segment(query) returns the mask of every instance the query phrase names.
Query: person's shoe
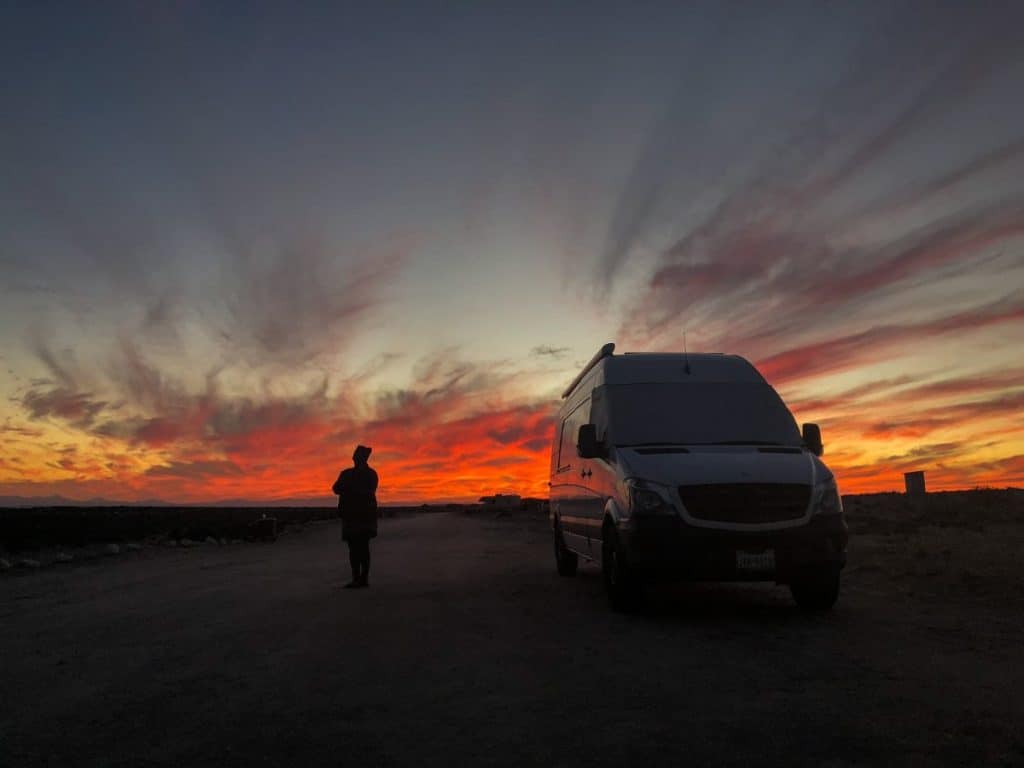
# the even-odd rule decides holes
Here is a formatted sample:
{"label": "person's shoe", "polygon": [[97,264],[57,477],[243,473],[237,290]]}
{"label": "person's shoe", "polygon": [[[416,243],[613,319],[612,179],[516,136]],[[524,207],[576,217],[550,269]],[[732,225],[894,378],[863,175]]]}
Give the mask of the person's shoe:
{"label": "person's shoe", "polygon": [[367,588],[370,586],[367,580],[362,580],[357,586],[360,588]]}
{"label": "person's shoe", "polygon": [[354,580],[344,585],[343,589],[351,589],[358,588],[362,586],[361,582]]}

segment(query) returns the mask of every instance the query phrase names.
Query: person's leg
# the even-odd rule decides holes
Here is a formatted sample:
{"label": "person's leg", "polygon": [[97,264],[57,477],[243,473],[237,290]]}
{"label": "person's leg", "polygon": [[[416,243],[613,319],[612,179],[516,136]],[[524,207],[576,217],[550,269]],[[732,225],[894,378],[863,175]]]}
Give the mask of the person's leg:
{"label": "person's leg", "polygon": [[360,552],[357,539],[350,538],[348,542],[350,567],[352,572],[352,580],[344,586],[348,588],[356,586],[360,582],[361,562]]}
{"label": "person's leg", "polygon": [[368,586],[368,577],[370,566],[370,540],[367,536],[363,541],[362,562],[362,571],[361,576],[363,586]]}
{"label": "person's leg", "polygon": [[354,548],[357,565],[356,575],[356,580],[360,586],[364,584],[366,579],[367,573],[366,559],[367,553],[367,538],[361,536],[354,541]]}

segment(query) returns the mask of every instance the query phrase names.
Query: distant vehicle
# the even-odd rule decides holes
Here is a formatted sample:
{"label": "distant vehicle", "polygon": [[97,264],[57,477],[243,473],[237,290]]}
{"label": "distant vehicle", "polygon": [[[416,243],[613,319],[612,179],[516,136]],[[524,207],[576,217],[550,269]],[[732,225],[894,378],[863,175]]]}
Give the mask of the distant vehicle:
{"label": "distant vehicle", "polygon": [[765,581],[788,584],[796,603],[805,610],[828,610],[837,601],[849,534],[835,477],[820,458],[823,452],[819,426],[805,423],[801,432],[784,402],[751,363],[739,356],[719,354],[614,354],[614,344],[605,345],[564,392],[551,452],[550,511],[557,571],[564,576],[575,576],[579,557],[600,563],[610,606],[617,611],[634,608],[645,582],[667,579]]}

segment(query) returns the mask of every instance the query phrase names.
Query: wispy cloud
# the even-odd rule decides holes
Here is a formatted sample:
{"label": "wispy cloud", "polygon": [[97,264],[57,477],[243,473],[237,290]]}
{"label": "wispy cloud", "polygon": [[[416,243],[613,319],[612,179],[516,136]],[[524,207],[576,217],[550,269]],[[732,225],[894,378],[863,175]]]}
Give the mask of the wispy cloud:
{"label": "wispy cloud", "polygon": [[93,400],[90,393],[77,392],[59,387],[43,391],[33,390],[26,393],[22,402],[30,418],[39,419],[53,416],[62,419],[77,427],[90,427],[97,415],[106,406],[106,402]]}
{"label": "wispy cloud", "polygon": [[152,477],[167,477],[200,482],[212,477],[237,476],[244,473],[234,462],[224,460],[218,461],[211,461],[195,460],[193,461],[174,461],[169,464],[154,466],[145,471],[145,475]]}
{"label": "wispy cloud", "polygon": [[563,359],[573,351],[568,347],[556,347],[548,345],[539,345],[532,348],[530,354],[535,357],[548,357],[554,359]]}
{"label": "wispy cloud", "polygon": [[387,300],[387,287],[396,280],[404,255],[404,247],[398,246],[352,260],[337,246],[318,238],[303,242],[272,243],[264,252],[251,244],[233,252],[222,281],[225,312],[221,329],[226,352],[259,364],[271,362],[284,366],[308,363],[326,354],[338,354],[359,331],[374,310],[381,309]]}
{"label": "wispy cloud", "polygon": [[[953,10],[932,15],[927,28],[910,23],[905,9],[865,14],[850,32],[860,42],[836,49],[836,77],[806,97],[778,139],[767,128],[736,140],[732,155],[716,155],[715,178],[702,188],[673,183],[673,174],[701,179],[702,167],[678,168],[673,161],[700,121],[692,112],[713,108],[697,85],[685,91],[691,103],[668,120],[671,128],[657,132],[672,138],[643,146],[637,165],[643,195],[626,184],[622,196],[641,206],[643,214],[629,214],[598,261],[598,289],[607,289],[640,242],[655,259],[639,297],[626,297],[619,337],[636,347],[678,346],[684,329],[709,345],[766,357],[780,352],[797,337],[823,340],[877,324],[873,310],[899,289],[914,301],[905,311],[922,313],[932,307],[928,289],[983,270],[994,271],[993,251],[1011,249],[1000,268],[1024,265],[1013,243],[1024,234],[1024,189],[1009,182],[1008,167],[1024,174],[1024,123],[1017,114],[1005,127],[1018,135],[995,132],[955,150],[938,153],[923,167],[919,158],[937,126],[980,114],[977,92],[1007,93],[1021,59],[1015,34],[1001,14]],[[726,47],[744,38],[742,27],[719,30]],[[938,47],[934,43],[955,29],[954,44]],[[951,314],[967,309],[963,299]]]}
{"label": "wispy cloud", "polygon": [[1024,302],[1014,296],[1009,296],[986,305],[968,311],[914,323],[877,325],[863,331],[787,349],[759,360],[759,367],[770,380],[782,382],[851,369],[865,363],[867,358],[878,361],[892,354],[892,350],[914,341],[929,339],[1024,319]]}
{"label": "wispy cloud", "polygon": [[[357,442],[373,444],[379,469],[387,480],[381,491],[385,501],[431,498],[473,498],[498,490],[540,493],[541,468],[547,460],[554,404],[536,399],[510,385],[523,372],[505,362],[465,362],[450,348],[426,355],[413,367],[413,377],[404,388],[382,390],[359,383],[359,374],[342,379],[342,386],[333,387],[328,377],[306,391],[284,396],[226,394],[211,375],[204,389],[192,390],[171,371],[160,369],[130,344],[118,343],[103,381],[110,400],[94,401],[75,391],[76,377],[68,372],[66,386],[29,392],[22,401],[26,418],[59,423],[86,438],[106,440],[108,455],[107,469],[94,465],[93,477],[107,475],[109,484],[145,496],[162,496],[174,499],[249,498],[326,495],[333,475]],[[79,477],[84,470],[82,462],[68,458],[51,465]],[[151,459],[142,463],[125,460],[141,451]],[[42,357],[53,355],[43,347]]]}

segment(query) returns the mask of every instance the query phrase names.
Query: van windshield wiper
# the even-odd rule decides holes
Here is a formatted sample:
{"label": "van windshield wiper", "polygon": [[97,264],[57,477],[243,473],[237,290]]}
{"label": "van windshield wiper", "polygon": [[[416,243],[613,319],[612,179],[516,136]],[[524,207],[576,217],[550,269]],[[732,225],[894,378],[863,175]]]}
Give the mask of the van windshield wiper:
{"label": "van windshield wiper", "polygon": [[656,442],[649,442],[629,444],[623,445],[619,447],[625,448],[648,447],[661,447],[684,446],[692,444],[693,443],[684,443],[674,442],[658,441]]}
{"label": "van windshield wiper", "polygon": [[752,440],[731,440],[729,441],[720,441],[704,443],[699,443],[699,445],[723,445],[752,446],[784,446],[784,444],[774,441]]}
{"label": "van windshield wiper", "polygon": [[674,447],[697,446],[763,446],[794,447],[775,441],[753,440],[732,440],[728,441],[696,442],[674,442],[664,441],[637,443],[620,445],[623,448],[654,447]]}

